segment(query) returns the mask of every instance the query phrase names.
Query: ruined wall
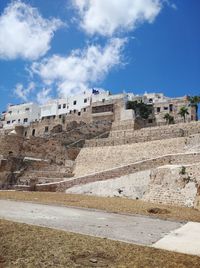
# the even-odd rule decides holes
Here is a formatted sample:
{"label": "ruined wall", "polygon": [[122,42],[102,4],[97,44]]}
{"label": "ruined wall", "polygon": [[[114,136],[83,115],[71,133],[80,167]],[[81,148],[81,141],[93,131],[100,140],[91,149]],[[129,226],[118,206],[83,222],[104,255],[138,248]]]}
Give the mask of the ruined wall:
{"label": "ruined wall", "polygon": [[21,155],[21,154],[23,147],[24,138],[19,136],[13,135],[0,135],[0,154],[4,156],[5,158],[9,156],[10,155],[17,156]]}
{"label": "ruined wall", "polygon": [[17,170],[19,170],[22,168],[23,164],[23,159],[18,157],[8,156],[8,158],[6,159],[2,158],[0,161],[0,189],[8,189],[8,188],[13,186],[17,181],[18,174],[14,172]]}
{"label": "ruined wall", "polygon": [[66,160],[70,158],[74,160],[79,152],[79,149],[70,149],[68,153],[68,151],[61,141],[52,138],[48,138],[32,137],[29,139],[15,135],[5,135],[0,137],[0,153],[5,159],[9,156],[21,157],[25,157],[25,156],[38,158],[47,159],[55,163],[60,164],[64,164]]}

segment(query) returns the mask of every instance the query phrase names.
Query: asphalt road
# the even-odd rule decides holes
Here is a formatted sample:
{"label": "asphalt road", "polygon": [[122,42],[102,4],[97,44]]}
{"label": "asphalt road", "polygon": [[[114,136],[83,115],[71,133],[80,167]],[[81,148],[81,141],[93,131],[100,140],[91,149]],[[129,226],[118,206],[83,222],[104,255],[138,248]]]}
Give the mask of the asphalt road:
{"label": "asphalt road", "polygon": [[100,237],[138,244],[145,245],[151,245],[157,241],[164,237],[172,231],[183,226],[183,223],[152,218],[145,216],[131,216],[85,209],[73,208],[51,205],[36,204],[23,202],[0,200],[0,218],[24,223],[47,227],[54,228],[66,231]]}

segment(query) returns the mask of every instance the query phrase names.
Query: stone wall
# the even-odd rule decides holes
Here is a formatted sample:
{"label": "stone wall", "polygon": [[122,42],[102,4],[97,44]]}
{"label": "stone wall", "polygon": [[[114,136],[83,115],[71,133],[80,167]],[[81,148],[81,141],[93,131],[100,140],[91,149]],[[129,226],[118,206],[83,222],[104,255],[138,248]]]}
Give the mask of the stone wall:
{"label": "stone wall", "polygon": [[21,169],[23,165],[23,159],[18,157],[9,156],[7,159],[1,159],[0,164],[0,189],[5,188],[7,189],[11,187],[16,184],[18,176],[18,175],[16,172],[16,171]]}
{"label": "stone wall", "polygon": [[100,196],[109,197],[121,197],[135,199],[141,199],[146,191],[147,191],[148,186],[150,177],[150,170],[144,170],[146,171],[142,171],[130,174],[125,175],[120,177],[120,176],[114,179],[110,179],[102,181],[97,181],[92,183],[77,185],[73,187],[66,190],[66,193],[81,194]]}
{"label": "stone wall", "polygon": [[200,161],[199,163],[190,165],[182,163],[182,165],[178,165],[172,166],[174,165],[163,166],[155,169],[151,171],[150,180],[149,186],[147,191],[143,198],[144,201],[151,202],[167,204],[172,205],[182,206],[193,207],[197,193],[198,186],[200,185],[200,172],[199,174],[200,166]]}
{"label": "stone wall", "polygon": [[147,170],[153,169],[160,166],[172,164],[172,165],[176,164],[182,164],[186,165],[189,163],[200,163],[200,153],[184,153],[180,154],[171,154],[155,158],[150,159],[129,164],[130,165],[125,165],[111,169],[86,175],[85,176],[75,177],[71,179],[63,181],[64,182],[37,185],[37,191],[63,191],[76,185],[85,184],[98,181],[103,181],[117,178],[126,175],[131,174],[142,171]]}
{"label": "stone wall", "polygon": [[90,107],[88,107],[86,112],[82,111],[81,110],[81,115],[80,115],[77,110],[75,113],[69,114],[68,115],[64,114],[59,116],[54,116],[46,117],[42,119],[39,121],[31,123],[30,126],[25,129],[24,133],[25,133],[27,137],[29,137],[33,135],[33,129],[34,131],[34,135],[37,136],[42,136],[50,134],[52,130],[53,130],[55,126],[60,125],[61,125],[64,132],[68,129],[68,124],[69,126],[72,122],[76,122],[78,126],[78,124],[83,123],[88,124],[92,122],[91,112],[90,111]]}
{"label": "stone wall", "polygon": [[196,134],[200,133],[200,121],[196,122],[184,123],[163,126],[157,127],[145,128],[138,130],[134,130],[134,123],[125,122],[122,124],[120,130],[118,124],[117,127],[115,122],[113,125],[112,130],[110,133],[109,138],[98,140],[92,140],[86,141],[85,146],[88,147],[93,147],[104,146],[117,145],[131,143],[143,142],[157,140],[173,138],[181,137],[185,137]]}
{"label": "stone wall", "polygon": [[17,156],[21,155],[23,148],[23,146],[24,138],[19,136],[13,135],[0,135],[0,154],[4,156],[4,158],[8,157],[10,155]]}
{"label": "stone wall", "polygon": [[33,157],[38,158],[47,159],[51,161],[60,165],[65,163],[66,160],[70,159],[74,160],[81,149],[76,148],[72,148],[68,149],[64,146],[60,140],[51,138],[32,137],[29,139],[15,135],[4,135],[0,137],[0,153],[5,159],[9,156],[22,157]]}
{"label": "stone wall", "polygon": [[195,135],[190,135],[186,140],[186,146],[189,151],[194,151],[192,150],[199,151],[200,149],[200,134],[193,134]]}
{"label": "stone wall", "polygon": [[111,146],[99,147],[87,147],[82,149],[79,154],[76,160],[75,176],[81,176],[113,168],[124,165],[127,165],[137,161],[153,158],[171,153],[172,154],[183,152],[185,151],[185,138],[173,138],[175,139],[158,140],[149,142],[141,143],[137,143],[122,145]]}

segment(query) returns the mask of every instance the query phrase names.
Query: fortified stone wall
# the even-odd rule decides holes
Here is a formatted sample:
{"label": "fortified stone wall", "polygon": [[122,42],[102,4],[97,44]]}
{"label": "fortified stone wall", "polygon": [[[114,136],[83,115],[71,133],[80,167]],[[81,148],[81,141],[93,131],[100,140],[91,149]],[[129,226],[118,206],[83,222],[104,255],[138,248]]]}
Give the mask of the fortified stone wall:
{"label": "fortified stone wall", "polygon": [[199,163],[190,165],[166,166],[160,167],[155,169],[151,171],[150,180],[149,186],[147,191],[142,200],[149,202],[162,203],[172,205],[184,206],[193,207],[197,193],[197,190],[200,184],[200,176],[199,172],[200,168],[200,161]]}
{"label": "fortified stone wall", "polygon": [[166,139],[180,137],[187,137],[187,136],[200,133],[200,121],[196,122],[176,124],[167,126],[154,127],[150,128],[145,128],[138,130],[134,130],[134,128],[133,124],[129,123],[126,125],[120,130],[116,130],[116,125],[113,127],[109,137],[108,138],[99,140],[95,139],[87,141],[86,141],[85,145],[86,147],[90,147],[107,146],[124,144],[131,143],[144,142],[149,141]]}
{"label": "fortified stone wall", "polygon": [[81,185],[90,183],[98,181],[103,181],[107,180],[114,179],[127,175],[133,174],[137,172],[151,170],[161,166],[168,165],[178,165],[182,164],[187,165],[188,163],[192,164],[193,163],[200,163],[200,153],[182,153],[180,154],[166,155],[159,157],[154,158],[129,164],[99,172],[94,173],[83,176],[78,177],[74,177],[69,180],[57,183],[46,184],[38,185],[36,187],[38,191],[63,191],[76,185]]}
{"label": "fortified stone wall", "polygon": [[171,139],[159,140],[149,142],[141,143],[137,143],[121,145],[112,146],[96,147],[87,147],[82,149],[79,154],[76,160],[75,176],[79,176],[101,171],[132,163],[138,161],[157,157],[162,155],[179,153],[185,151],[185,138],[175,138]]}
{"label": "fortified stone wall", "polygon": [[193,150],[197,151],[198,150],[199,152],[200,148],[200,134],[193,134],[195,135],[190,135],[186,140],[186,145],[188,149],[188,150],[193,151]]}

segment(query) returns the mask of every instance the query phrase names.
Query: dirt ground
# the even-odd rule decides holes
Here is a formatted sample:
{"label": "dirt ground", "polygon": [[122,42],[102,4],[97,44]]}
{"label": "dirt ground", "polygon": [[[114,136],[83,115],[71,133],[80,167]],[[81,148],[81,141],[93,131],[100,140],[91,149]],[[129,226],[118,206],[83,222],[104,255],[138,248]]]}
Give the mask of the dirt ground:
{"label": "dirt ground", "polygon": [[91,196],[60,193],[33,192],[3,191],[0,191],[0,199],[5,199],[25,201],[29,201],[37,203],[52,204],[57,204],[61,205],[78,207],[89,208],[104,210],[110,212],[132,214],[149,215],[154,216],[158,218],[164,219],[168,219],[186,221],[193,221],[200,222],[200,211],[192,208],[169,206],[158,204],[149,203],[138,200],[134,200],[122,198],[108,198]]}
{"label": "dirt ground", "polygon": [[46,267],[50,268],[83,267],[135,267],[139,268],[152,267],[173,268],[171,267],[182,268],[195,268],[200,267],[200,258],[195,256],[180,254],[148,247],[138,246],[110,240],[92,237],[45,228],[2,220],[0,220],[0,267],[11,268],[27,268]]}

